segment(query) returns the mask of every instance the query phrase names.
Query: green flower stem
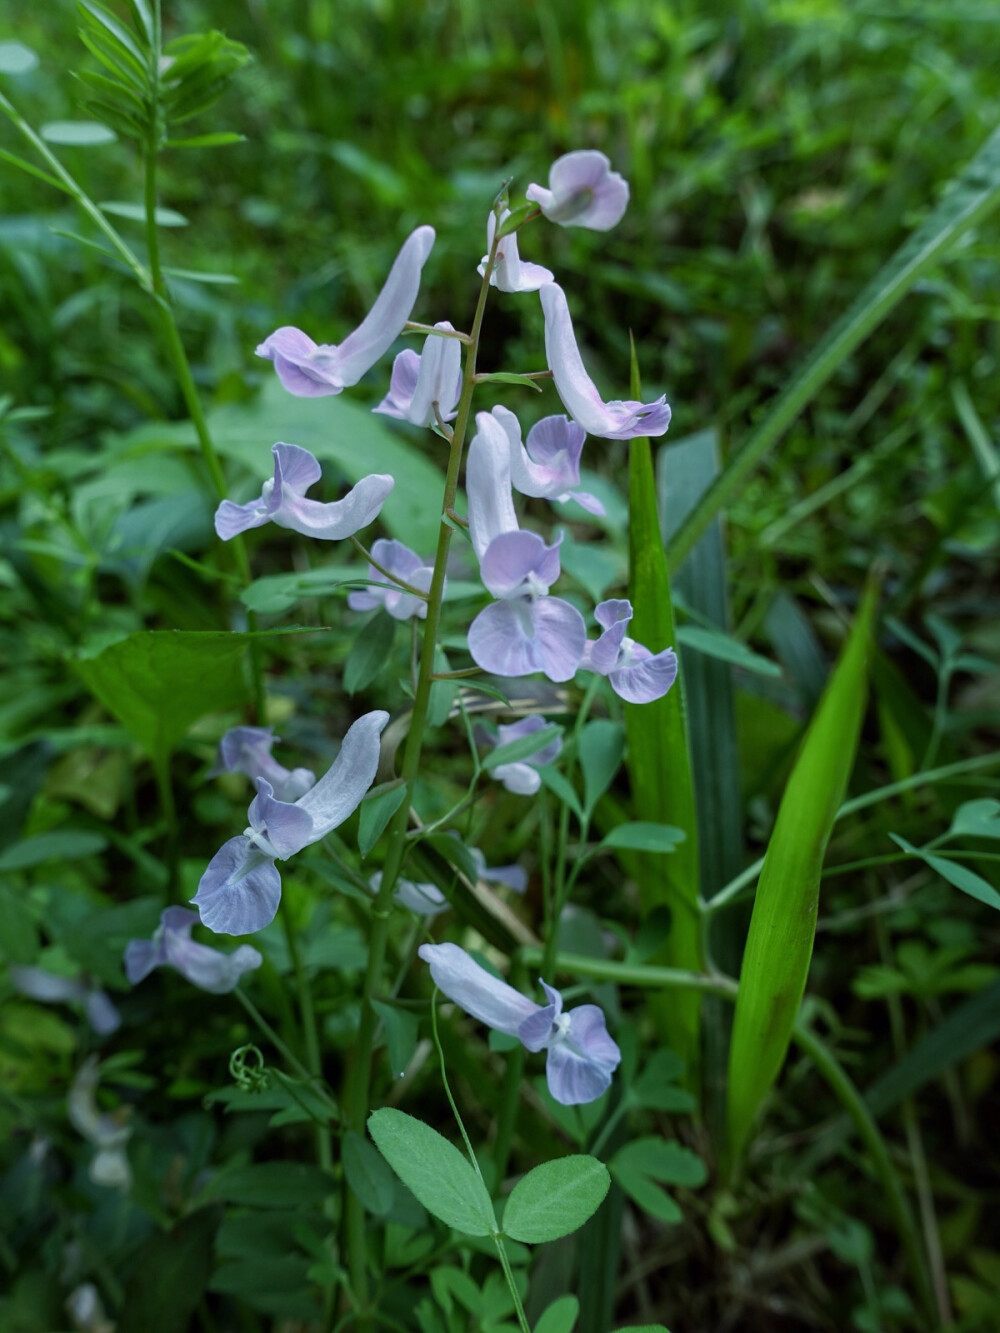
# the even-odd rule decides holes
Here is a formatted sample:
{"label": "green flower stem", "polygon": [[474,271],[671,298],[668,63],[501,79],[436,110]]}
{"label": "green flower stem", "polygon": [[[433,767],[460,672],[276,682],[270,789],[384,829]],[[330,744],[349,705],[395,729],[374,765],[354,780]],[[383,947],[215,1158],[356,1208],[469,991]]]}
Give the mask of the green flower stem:
{"label": "green flower stem", "polygon": [[503,1242],[502,1234],[495,1233],[493,1237],[505,1276],[514,1304],[519,1326],[523,1333],[532,1333],[517,1289],[509,1260]]}
{"label": "green flower stem", "polygon": [[[435,652],[443,602],[446,563],[453,529],[445,515],[454,507],[466,435],[469,426],[475,382],[477,353],[497,243],[495,238],[485,269],[466,355],[461,395],[449,452],[434,570],[429,593],[417,684],[401,771],[408,793],[389,825],[387,854],[380,889],[374,905],[358,1035],[344,1099],[347,1126],[363,1136],[368,1112],[376,1015],[371,1002],[382,986],[390,919],[391,897],[402,864],[415,781],[419,766],[433,680]],[[350,1279],[361,1330],[372,1327],[370,1314],[366,1312],[368,1298],[366,1225],[363,1205],[345,1183],[345,1214]]]}
{"label": "green flower stem", "polygon": [[[322,1063],[314,1008],[310,984],[302,959],[287,893],[281,896],[280,914],[296,981],[310,1083],[323,1083]],[[332,1172],[332,1152],[329,1134],[324,1126],[317,1124],[317,1160],[322,1171]]]}

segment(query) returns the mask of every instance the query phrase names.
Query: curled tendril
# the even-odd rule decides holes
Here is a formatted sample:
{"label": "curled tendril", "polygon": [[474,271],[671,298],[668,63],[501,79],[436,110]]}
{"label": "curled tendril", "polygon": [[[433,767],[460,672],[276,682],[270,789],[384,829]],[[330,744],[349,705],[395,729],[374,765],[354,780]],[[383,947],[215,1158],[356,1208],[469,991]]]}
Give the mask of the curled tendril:
{"label": "curled tendril", "polygon": [[246,1044],[233,1051],[229,1063],[229,1073],[238,1087],[244,1092],[257,1093],[265,1091],[271,1084],[271,1077],[259,1048],[252,1044]]}

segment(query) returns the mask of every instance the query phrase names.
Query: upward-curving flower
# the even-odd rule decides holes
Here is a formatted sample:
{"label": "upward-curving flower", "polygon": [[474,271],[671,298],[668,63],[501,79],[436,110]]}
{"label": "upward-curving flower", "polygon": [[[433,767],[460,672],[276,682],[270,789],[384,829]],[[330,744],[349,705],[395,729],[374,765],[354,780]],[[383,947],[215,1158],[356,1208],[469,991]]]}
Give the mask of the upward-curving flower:
{"label": "upward-curving flower", "polygon": [[541,981],[548,1004],[538,1005],[486,971],[456,944],[422,945],[418,955],[429,965],[436,987],[468,1013],[495,1030],[517,1038],[531,1052],[547,1051],[546,1076],[553,1099],[567,1106],[593,1101],[607,1090],[621,1058],[620,1050],[608,1033],[604,1013],[595,1005],[581,1005],[564,1014],[561,992]]}
{"label": "upward-curving flower", "polygon": [[227,731],[220,740],[216,763],[207,776],[211,777],[226,773],[241,773],[253,780],[264,778],[270,783],[277,798],[283,801],[295,801],[316,783],[315,773],[305,768],[288,769],[279,763],[271,754],[272,745],[281,738],[274,736],[273,729],[247,726],[238,726]]}
{"label": "upward-curving flower", "polygon": [[401,332],[411,313],[419,291],[421,273],[435,240],[434,228],[422,225],[414,231],[402,246],[376,302],[362,323],[338,345],[318,345],[305,333],[293,326],[282,326],[256,348],[257,355],[273,361],[282,385],[295,396],[320,396],[340,393],[344,388],[355,385],[388,349]]}
{"label": "upward-curving flower", "polygon": [[[501,291],[510,293],[534,291],[553,280],[553,273],[543,266],[520,260],[516,231],[502,238],[498,245],[493,269],[490,276],[490,284]],[[495,213],[491,211],[487,221],[487,252],[477,269],[480,276],[485,276],[486,267],[498,225]],[[501,213],[499,223],[501,227],[510,215],[510,209],[504,209]]]}
{"label": "upward-curving flower", "polygon": [[493,408],[493,415],[502,426],[508,439],[512,486],[522,495],[564,502],[574,500],[590,513],[604,515],[604,506],[597,498],[588,492],[577,489],[580,481],[580,457],[587,433],[581,427],[564,415],[554,415],[542,419],[529,430],[526,442],[522,442],[521,427],[514,413],[501,406]]}
{"label": "upward-curving flower", "polygon": [[295,444],[277,443],[271,449],[274,460],[274,475],[264,482],[259,499],[241,505],[229,500],[222,500],[215,514],[215,529],[221,539],[228,540],[242,532],[271,522],[305,536],[326,540],[344,540],[369,525],[379,513],[385,500],[394,488],[394,479],[387,474],[372,474],[363,478],[339,501],[324,503],[306,498],[305,493],[322,475],[320,464],[311,452]]}
{"label": "upward-curving flower", "polygon": [[560,574],[558,543],[548,547],[538,534],[519,530],[512,497],[510,459],[506,434],[494,415],[484,412],[477,414],[477,433],[470,446],[466,474],[471,542],[479,558],[482,581],[497,601],[480,612],[469,628],[469,650],[478,667],[501,676],[516,677],[540,671],[556,683],[573,678],[582,656],[587,633],[580,613],[569,603],[546,594]]}
{"label": "upward-curving flower", "polygon": [[613,401],[605,403],[586,371],[576,340],[565,294],[557,284],[552,283],[541,288],[540,295],[545,321],[545,341],[547,364],[553,375],[556,389],[568,413],[587,433],[604,438],[619,439],[663,435],[669,426],[672,411],[663,396],[649,404],[633,401]]}
{"label": "upward-curving flower", "polygon": [[374,779],[378,767],[381,733],[388,721],[389,714],[378,709],[359,718],[347,731],[337,758],[324,777],[293,803],[276,799],[269,781],[257,779],[257,793],[248,810],[249,825],[242,835],[228,840],[212,859],[202,877],[193,900],[205,925],[214,932],[243,935],[265,928],[275,916],[280,901],[281,881],[275,862],[289,858],[335,829],[356,809]]}
{"label": "upward-curving flower", "polygon": [[614,227],[623,216],[629,200],[629,186],[620,174],[611,170],[608,156],[596,150],[576,150],[561,156],[550,166],[549,189],[532,183],[526,191],[527,200],[538,203],[546,219],[564,226],[579,226],[596,230],[607,230]]}

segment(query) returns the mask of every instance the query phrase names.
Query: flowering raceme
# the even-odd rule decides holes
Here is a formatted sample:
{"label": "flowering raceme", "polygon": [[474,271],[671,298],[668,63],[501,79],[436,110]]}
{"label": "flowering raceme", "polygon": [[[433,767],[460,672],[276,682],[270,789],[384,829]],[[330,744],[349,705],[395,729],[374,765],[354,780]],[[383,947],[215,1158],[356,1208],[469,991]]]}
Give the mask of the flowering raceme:
{"label": "flowering raceme", "polygon": [[578,226],[596,230],[610,230],[622,219],[629,200],[629,186],[620,174],[611,170],[609,159],[597,150],[575,150],[557,159],[550,168],[549,189],[532,183],[526,190],[526,199],[537,203],[548,220],[564,226]]}
{"label": "flowering raceme", "polygon": [[607,1090],[621,1058],[620,1050],[608,1033],[603,1012],[595,1005],[581,1005],[564,1014],[562,993],[541,981],[548,1003],[541,1007],[486,971],[456,944],[422,945],[418,955],[429,964],[435,986],[467,1012],[495,1030],[517,1038],[530,1052],[547,1051],[546,1077],[553,1099],[567,1106],[593,1101]]}
{"label": "flowering raceme", "polygon": [[280,327],[256,348],[257,355],[273,361],[282,385],[295,396],[320,396],[340,393],[344,388],[357,384],[362,377],[384,354],[402,331],[411,313],[419,291],[421,272],[435,240],[434,228],[422,225],[412,233],[400,250],[377,300],[362,324],[338,345],[318,345],[299,329],[289,326]]}
{"label": "flowering raceme", "polygon": [[216,533],[225,541],[242,532],[270,522],[303,535],[325,540],[341,540],[349,537],[370,524],[378,515],[385,500],[394,488],[394,479],[387,474],[372,474],[363,478],[339,501],[324,503],[306,498],[304,492],[323,475],[318,460],[307,450],[293,444],[277,443],[272,448],[275,475],[264,482],[259,499],[240,505],[227,499],[220,503],[215,516]]}
{"label": "flowering raceme", "polygon": [[335,829],[357,808],[376,774],[380,751],[380,735],[388,720],[388,713],[376,710],[359,718],[347,732],[336,760],[326,774],[294,803],[276,799],[269,781],[257,779],[257,795],[248,810],[249,825],[242,835],[228,840],[210,861],[193,900],[205,925],[214,932],[241,935],[263,929],[275,916],[280,901],[281,881],[274,861],[289,858]]}
{"label": "flowering raceme", "polygon": [[151,941],[134,939],[127,945],[124,957],[124,967],[127,978],[134,986],[145,979],[154,969],[165,966],[173,968],[199,989],[216,994],[232,992],[245,972],[259,968],[263,960],[261,954],[251,946],[244,944],[228,955],[191,939],[192,928],[199,922],[198,913],[175,905],[163,910],[160,924]]}

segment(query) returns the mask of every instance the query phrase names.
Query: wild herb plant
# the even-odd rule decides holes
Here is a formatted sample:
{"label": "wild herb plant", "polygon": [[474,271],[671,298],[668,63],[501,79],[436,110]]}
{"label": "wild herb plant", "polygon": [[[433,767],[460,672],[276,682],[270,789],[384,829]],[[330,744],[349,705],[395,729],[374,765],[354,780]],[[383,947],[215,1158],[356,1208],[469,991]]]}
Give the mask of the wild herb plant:
{"label": "wild herb plant", "polygon": [[[705,443],[651,452],[671,421],[664,398],[644,403],[633,349],[631,401],[604,401],[584,366],[569,305],[581,311],[584,287],[519,253],[561,257],[543,223],[608,231],[622,222],[630,188],[597,149],[560,155],[545,184],[483,196],[479,300],[451,291],[444,321],[414,323],[424,271],[441,262],[473,279],[478,243],[442,258],[426,223],[409,234],[361,325],[335,345],[283,325],[257,346],[282,387],[265,391],[275,429],[266,443],[245,436],[245,419],[204,408],[173,294],[200,275],[161,260],[160,163],[173,151],[220,149],[240,136],[176,130],[212,107],[248,53],[216,32],[164,41],[159,7],[129,0],[129,23],[85,0],[80,35],[99,65],[80,72],[91,121],[34,127],[3,92],[0,107],[38,158],[3,151],[4,161],[67,196],[94,228],[79,240],[133,282],[191,422],[125,446],[111,485],[128,484],[130,462],[169,468],[193,442],[201,463],[181,463],[180,507],[215,518],[213,547],[172,525],[171,574],[144,581],[159,551],[155,512],[137,505],[132,529],[54,491],[21,436],[31,408],[7,413],[23,525],[18,575],[50,621],[41,652],[68,651],[95,704],[78,739],[82,772],[49,775],[46,800],[75,799],[94,816],[81,829],[50,804],[2,856],[16,1034],[67,1055],[45,1005],[69,1006],[90,1031],[60,1088],[54,1064],[12,1091],[8,1123],[35,1136],[2,1185],[13,1218],[3,1257],[11,1270],[62,1159],[77,1163],[57,1268],[75,1327],[177,1329],[269,1316],[319,1327],[605,1333],[620,1317],[656,1318],[677,1307],[669,1272],[651,1293],[634,1230],[661,1241],[697,1213],[721,1255],[734,1254],[763,1121],[791,1046],[824,1081],[844,1114],[818,1134],[811,1103],[797,1125],[814,1168],[855,1132],[891,1233],[879,1272],[871,1228],[821,1190],[793,1193],[795,1218],[857,1274],[856,1327],[946,1327],[950,1296],[913,1092],[989,1040],[994,972],[973,967],[966,934],[893,949],[882,916],[910,909],[909,893],[872,906],[881,965],[857,971],[856,995],[886,1002],[898,1064],[861,1094],[834,1046],[851,1044],[841,1017],[805,992],[817,929],[851,929],[850,915],[818,920],[823,876],[915,865],[993,909],[1000,901],[987,878],[998,803],[983,796],[962,804],[920,845],[891,828],[897,851],[824,865],[833,832],[861,813],[994,767],[996,754],[957,758],[949,699],[954,679],[991,671],[945,619],[927,618],[935,650],[891,617],[884,627],[935,671],[934,708],[922,735],[874,637],[886,562],[829,598],[839,617],[840,661],[812,695],[776,812],[759,811],[765,855],[747,868],[726,849],[733,666],[774,679],[775,666],[725,631],[725,574],[717,516],[868,334],[999,197],[995,138],[839,321],[716,476]],[[113,133],[136,145],[143,203],[97,203],[62,158]],[[483,370],[488,315],[531,312],[538,291],[546,369]],[[161,818],[154,824],[148,792],[123,836],[86,766],[106,763],[105,745],[136,785],[149,764]],[[340,405],[403,334],[423,341],[399,353],[376,413],[402,422],[401,444]],[[864,773],[863,794],[846,798],[872,673],[879,696],[892,782]],[[580,476],[601,440],[628,442],[629,511],[605,475]],[[115,860],[116,902],[96,909],[83,863],[101,851]],[[169,1068],[105,1043],[169,1027]],[[763,526],[765,551],[820,505],[819,492]],[[991,442],[961,388],[954,401],[988,474]],[[938,1028],[908,1053],[903,994]],[[877,1119],[900,1104],[907,1147],[905,1171]],[[975,1011],[943,1017],[936,1002],[949,988],[977,990]],[[319,455],[336,460],[347,494],[321,501]],[[0,47],[3,74],[31,74],[33,54],[13,42]],[[534,395],[554,389],[565,410],[521,427]],[[52,1300],[19,1291],[6,1308],[26,1325]],[[615,1276],[624,1242],[638,1298],[616,1301]],[[12,774],[31,804],[31,757],[18,754]],[[727,911],[757,884],[749,926]],[[104,581],[112,569],[128,595],[109,607]],[[168,1114],[163,1102],[198,1098],[206,1110]],[[222,949],[201,930],[254,939]],[[70,1138],[52,1144],[64,1097]],[[724,606],[704,606],[707,569]],[[143,226],[142,248],[125,239],[126,221]],[[312,625],[275,623],[292,606]],[[903,611],[917,576],[892,597]]]}

